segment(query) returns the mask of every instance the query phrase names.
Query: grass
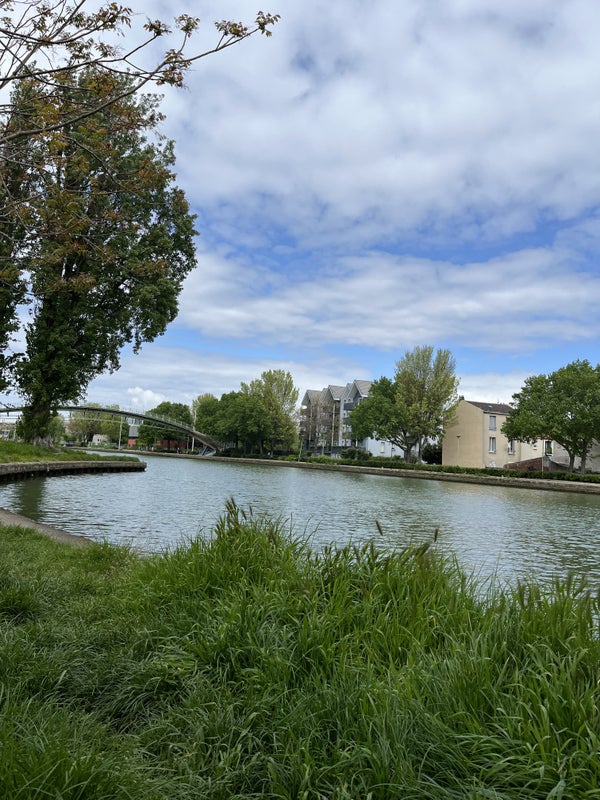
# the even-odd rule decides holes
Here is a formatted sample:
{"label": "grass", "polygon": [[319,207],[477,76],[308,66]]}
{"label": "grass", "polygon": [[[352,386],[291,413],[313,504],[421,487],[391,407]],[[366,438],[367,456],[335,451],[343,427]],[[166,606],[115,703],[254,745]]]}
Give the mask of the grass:
{"label": "grass", "polygon": [[72,448],[59,448],[53,449],[16,442],[0,441],[0,463],[23,463],[34,462],[67,461],[102,460],[118,458],[124,458],[137,461],[136,457],[118,454],[107,456],[86,452]]}
{"label": "grass", "polygon": [[129,798],[180,800],[246,798],[491,800],[600,798],[600,747],[598,601],[581,581],[570,579],[545,590],[533,584],[487,595],[430,547],[381,554],[375,547],[332,549],[319,554],[281,532],[277,525],[255,519],[231,504],[211,535],[159,556],[140,558],[128,550],[101,545],[83,549],[70,548],[19,528],[3,528],[0,546],[0,796],[19,800]]}

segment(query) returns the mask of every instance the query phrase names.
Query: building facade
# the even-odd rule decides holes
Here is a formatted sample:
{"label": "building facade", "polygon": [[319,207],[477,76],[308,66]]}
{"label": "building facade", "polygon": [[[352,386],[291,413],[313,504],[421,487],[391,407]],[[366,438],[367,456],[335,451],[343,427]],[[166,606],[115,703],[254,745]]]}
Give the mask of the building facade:
{"label": "building facade", "polygon": [[353,438],[350,423],[350,414],[357,405],[368,397],[372,381],[356,379],[345,385],[330,385],[321,390],[307,390],[302,399],[300,417],[300,439],[302,452],[309,452],[313,455],[328,455],[339,458],[343,449],[357,447],[378,456],[403,456],[402,450],[390,443],[371,439],[357,441]]}
{"label": "building facade", "polygon": [[556,444],[547,440],[539,440],[532,444],[509,440],[501,430],[511,408],[508,404],[471,401],[460,398],[453,422],[446,428],[442,445],[442,464],[479,468],[500,468],[512,464],[540,460],[538,468],[551,467],[550,463],[558,453]]}

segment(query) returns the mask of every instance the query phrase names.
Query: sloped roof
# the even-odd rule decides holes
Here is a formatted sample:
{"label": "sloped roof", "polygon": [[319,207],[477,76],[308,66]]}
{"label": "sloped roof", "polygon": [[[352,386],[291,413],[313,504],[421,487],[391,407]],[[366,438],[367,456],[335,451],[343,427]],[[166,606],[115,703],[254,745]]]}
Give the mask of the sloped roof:
{"label": "sloped roof", "polygon": [[338,401],[340,400],[345,389],[345,386],[333,385],[329,385],[321,391],[321,395],[324,400],[328,392],[334,401]]}
{"label": "sloped roof", "polygon": [[317,390],[309,389],[305,393],[301,403],[302,406],[312,405],[318,403],[321,395],[321,390]]}
{"label": "sloped roof", "polygon": [[354,380],[354,384],[357,388],[362,397],[366,397],[369,395],[370,389],[372,385],[372,381],[362,380]]}
{"label": "sloped roof", "polygon": [[504,403],[490,403],[467,400],[468,403],[480,409],[485,413],[507,415],[511,410],[511,406]]}

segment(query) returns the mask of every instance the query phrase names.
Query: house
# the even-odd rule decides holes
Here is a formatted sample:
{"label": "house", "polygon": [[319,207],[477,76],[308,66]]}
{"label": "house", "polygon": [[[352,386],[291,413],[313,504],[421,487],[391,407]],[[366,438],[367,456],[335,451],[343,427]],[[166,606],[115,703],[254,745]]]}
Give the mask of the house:
{"label": "house", "polygon": [[442,447],[442,464],[478,468],[503,467],[510,463],[517,463],[536,459],[541,461],[538,468],[542,467],[541,458],[548,459],[554,452],[553,442],[544,440],[531,444],[510,440],[503,434],[501,429],[511,408],[508,404],[471,401],[460,398],[453,422],[448,425],[445,431]]}

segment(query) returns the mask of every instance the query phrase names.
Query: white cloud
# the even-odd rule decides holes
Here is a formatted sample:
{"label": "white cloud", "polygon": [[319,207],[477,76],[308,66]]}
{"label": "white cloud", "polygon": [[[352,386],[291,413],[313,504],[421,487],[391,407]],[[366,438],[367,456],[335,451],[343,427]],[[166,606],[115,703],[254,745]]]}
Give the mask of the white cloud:
{"label": "white cloud", "polygon": [[333,274],[269,286],[269,274],[228,259],[207,258],[201,271],[189,279],[182,299],[180,322],[206,335],[244,339],[248,337],[291,344],[301,342],[309,347],[331,342],[394,349],[450,339],[463,346],[476,341],[477,346],[494,350],[525,349],[560,340],[583,340],[594,337],[600,304],[600,276],[580,271],[575,257],[560,248],[539,248],[515,252],[483,262],[459,264],[374,253],[339,260]]}
{"label": "white cloud", "polygon": [[529,227],[541,212],[569,218],[599,200],[600,170],[594,149],[600,124],[595,112],[600,63],[596,57],[600,20],[590,2],[554,3],[513,3],[496,8],[461,2],[437,3],[318,4],[311,0],[301,4],[287,4],[271,39],[250,41],[200,63],[190,79],[188,94],[169,95],[167,125],[177,133],[180,172],[196,205],[234,226],[281,224],[303,241],[320,242],[344,232],[359,241],[393,237],[422,225],[452,226],[452,236],[462,236],[474,222],[481,235],[494,239]]}

